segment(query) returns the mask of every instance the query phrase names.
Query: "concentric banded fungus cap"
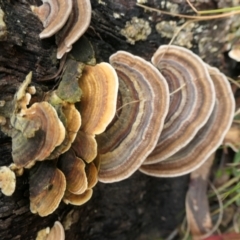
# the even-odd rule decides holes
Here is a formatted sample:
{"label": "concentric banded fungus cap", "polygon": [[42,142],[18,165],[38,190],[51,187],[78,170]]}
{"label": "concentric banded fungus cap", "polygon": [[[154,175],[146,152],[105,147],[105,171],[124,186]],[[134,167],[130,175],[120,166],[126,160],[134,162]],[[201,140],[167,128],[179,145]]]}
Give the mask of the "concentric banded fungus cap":
{"label": "concentric banded fungus cap", "polygon": [[43,4],[43,5],[39,7],[31,6],[32,11],[37,15],[42,22],[45,29],[39,34],[40,38],[47,38],[53,35],[63,27],[67,20],[71,12],[72,8],[72,0],[42,0]]}
{"label": "concentric banded fungus cap", "polygon": [[[58,117],[56,110],[47,102],[42,102],[38,103],[34,103],[31,107],[27,109],[23,109],[18,115],[14,116],[11,120],[12,125],[18,130],[13,131],[12,138],[12,154],[14,163],[19,167],[23,167],[27,165],[31,162],[44,160],[48,157],[55,147],[61,144],[65,137],[65,129],[62,123]],[[33,129],[34,123],[38,123],[38,129]]]}
{"label": "concentric banded fungus cap", "polygon": [[88,187],[88,189],[92,188],[97,184],[98,180],[98,172],[97,168],[94,163],[94,162],[89,163],[91,164],[87,164],[85,169],[87,177]]}
{"label": "concentric banded fungus cap", "polygon": [[62,224],[58,221],[57,220],[54,224],[54,225],[51,229],[49,235],[48,235],[46,240],[65,240],[65,234]]}
{"label": "concentric banded fungus cap", "polygon": [[86,133],[80,130],[79,130],[75,139],[71,147],[75,152],[77,156],[81,158],[88,163],[92,162],[96,157],[97,155],[97,143],[95,137],[95,135],[89,134]]}
{"label": "concentric banded fungus cap", "polygon": [[83,35],[89,26],[90,25],[91,17],[91,11],[92,9],[90,0],[72,0],[73,4],[73,10],[71,14],[67,23],[57,36],[58,51],[57,52],[57,58],[62,58],[62,57],[65,53],[70,51],[72,49],[72,45]]}
{"label": "concentric banded fungus cap", "polygon": [[59,169],[63,172],[66,178],[67,186],[67,190],[72,193],[77,194],[82,194],[87,188],[88,184],[87,177],[85,171],[85,164],[82,159],[76,157],[76,156],[74,152],[70,147],[70,150],[60,156],[58,163],[58,165]]}
{"label": "concentric banded fungus cap", "polygon": [[81,102],[78,104],[82,119],[81,131],[85,132],[89,134],[99,134],[103,132],[112,120],[115,114],[116,110],[117,99],[118,83],[118,78],[116,73],[113,67],[109,64],[104,62],[93,66],[85,66],[82,76],[79,80],[79,85],[83,93],[81,98]]}
{"label": "concentric banded fungus cap", "polygon": [[35,166],[30,169],[30,177],[29,181],[30,189],[30,209],[32,213],[37,213],[41,216],[46,216],[50,214],[55,211],[59,204],[62,199],[66,189],[66,182],[64,174],[56,167],[54,161],[45,161],[43,162],[38,162]]}
{"label": "concentric banded fungus cap", "polygon": [[69,150],[73,141],[74,141],[81,125],[81,117],[79,112],[75,107],[75,105],[71,103],[64,102],[60,105],[62,105],[62,113],[64,114],[65,120],[65,129],[66,131],[65,138],[61,144],[54,149],[48,159],[52,159],[56,158],[61,154]]}
{"label": "concentric banded fungus cap", "polygon": [[234,116],[235,102],[230,85],[226,77],[215,68],[208,66],[208,69],[214,85],[216,93],[216,99],[214,108],[212,114],[207,122],[199,131],[190,143],[172,156],[165,160],[156,164],[144,165],[141,166],[140,171],[146,174],[154,176],[163,177],[173,177],[183,175],[193,171],[205,162],[219,146],[222,142],[225,135],[229,129]]}
{"label": "concentric banded fungus cap", "polygon": [[170,104],[169,111],[164,124],[164,128],[157,143],[156,147],[146,160],[144,164],[150,164],[159,162],[171,156],[185,146],[191,141],[198,131],[208,120],[213,109],[215,101],[215,92],[214,87],[206,66],[200,58],[192,52],[184,48],[175,46],[170,46],[166,45],[159,48],[152,58],[152,62],[160,71],[166,79],[168,83],[170,94]]}
{"label": "concentric banded fungus cap", "polygon": [[63,202],[67,203],[65,204],[70,204],[78,206],[82,205],[88,201],[89,201],[92,196],[93,192],[93,190],[91,189],[87,189],[85,192],[79,195],[77,195],[73,194],[68,191],[66,191],[64,196],[63,198]]}
{"label": "concentric banded fungus cap", "polygon": [[5,166],[1,167],[0,168],[0,188],[3,194],[7,196],[11,196],[14,193],[16,185],[16,178],[14,172],[7,167]]}
{"label": "concentric banded fungus cap", "polygon": [[126,52],[120,51],[110,57],[110,62],[117,72],[119,78],[118,109],[115,118],[104,133],[96,137],[98,146],[100,165],[99,180],[103,182],[113,182],[122,180],[128,177],[134,173],[154,148],[156,144],[162,129],[164,120],[167,114],[169,103],[169,93],[167,84],[164,78],[158,70],[150,63],[139,57],[134,56]]}

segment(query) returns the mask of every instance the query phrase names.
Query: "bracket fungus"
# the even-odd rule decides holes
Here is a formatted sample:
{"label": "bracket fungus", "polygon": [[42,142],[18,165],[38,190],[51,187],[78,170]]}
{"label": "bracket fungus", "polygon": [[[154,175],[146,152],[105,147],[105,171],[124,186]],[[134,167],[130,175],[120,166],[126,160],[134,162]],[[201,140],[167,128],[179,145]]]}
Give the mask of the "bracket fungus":
{"label": "bracket fungus", "polygon": [[61,59],[65,53],[69,52],[72,48],[72,46],[85,32],[90,25],[91,17],[91,13],[92,9],[90,0],[42,0],[43,4],[39,7],[31,6],[32,11],[35,13],[42,22],[45,29],[39,34],[40,38],[46,38],[51,36],[57,33],[56,41],[58,46],[57,54],[57,58]]}
{"label": "bracket fungus", "polygon": [[72,13],[71,13],[67,23],[64,27],[57,35],[57,43],[58,45],[57,58],[62,58],[62,57],[65,53],[70,51],[72,49],[72,45],[83,35],[89,26],[90,25],[91,17],[91,10],[92,12],[91,4],[90,0],[72,0],[73,2],[73,9]]}
{"label": "bracket fungus", "polygon": [[97,136],[98,150],[98,156],[100,163],[99,180],[103,182],[113,182],[122,180],[130,176],[138,169],[145,159],[151,152],[154,148],[156,144],[163,126],[164,120],[168,111],[169,101],[169,93],[167,84],[164,78],[156,68],[148,62],[127,52],[119,51],[110,57],[110,63],[116,70],[119,80],[118,105],[116,116],[110,124],[105,132]]}
{"label": "bracket fungus", "polygon": [[[16,126],[16,122],[22,126],[21,124],[26,122],[23,120],[28,120],[24,127],[21,131],[15,130],[12,135],[12,152],[13,160],[16,165],[20,167],[24,167],[31,163],[35,161],[39,161],[44,160],[49,156],[56,146],[61,144],[65,137],[65,129],[62,123],[59,119],[55,109],[47,102],[42,102],[38,103],[35,103],[29,108],[21,112],[23,118],[16,117],[17,121],[13,121],[13,126]],[[33,133],[33,136],[26,136],[26,132],[32,132],[32,123],[39,122],[39,128]]]}
{"label": "bracket fungus", "polygon": [[64,229],[62,225],[59,221],[56,221],[54,224],[54,225],[51,229],[49,234],[46,240],[65,240],[65,234]]}
{"label": "bracket fungus", "polygon": [[64,175],[55,165],[54,161],[46,161],[44,162],[39,162],[34,166],[30,170],[30,176],[29,180],[30,188],[30,209],[32,213],[37,213],[41,216],[46,216],[50,214],[55,211],[59,204],[62,199],[66,189],[66,180]]}
{"label": "bracket fungus", "polygon": [[12,155],[14,163],[19,167],[23,167],[32,166],[35,162],[44,160],[48,157],[55,147],[61,144],[65,137],[65,129],[60,119],[59,119],[56,111],[52,105],[45,101],[41,102],[36,102],[29,107],[28,106],[31,99],[31,95],[28,91],[28,86],[31,82],[32,73],[29,73],[26,78],[20,86],[12,101],[5,103],[2,110],[5,114],[6,122],[1,128],[4,132],[12,137]]}
{"label": "bracket fungus", "polygon": [[193,171],[199,167],[203,163],[214,153],[221,144],[224,138],[231,125],[234,116],[235,106],[235,102],[230,85],[226,77],[220,72],[215,68],[207,66],[209,73],[214,84],[216,95],[216,99],[214,107],[210,117],[207,122],[198,132],[188,145],[184,147],[172,156],[163,161],[154,164],[144,165],[140,166],[140,171],[146,174],[159,177],[173,177],[182,175]]}
{"label": "bracket fungus", "polygon": [[59,168],[64,174],[66,178],[67,186],[68,187],[66,187],[68,191],[74,194],[81,194],[86,190],[88,185],[87,178],[85,171],[85,164],[83,160],[77,157],[72,149],[70,149],[70,150],[60,156],[58,163]]}
{"label": "bracket fungus", "polygon": [[59,221],[55,221],[55,222],[52,228],[51,229],[48,227],[39,231],[37,234],[36,240],[65,240],[65,233],[64,229],[62,225]]}
{"label": "bracket fungus", "polygon": [[145,161],[144,164],[151,164],[162,161],[175,153],[185,146],[191,141],[198,131],[208,120],[213,109],[215,100],[215,92],[213,84],[208,72],[207,68],[202,60],[192,52],[182,47],[164,45],[159,47],[152,57],[152,62],[160,71],[166,79],[170,90],[170,104],[168,114],[165,120],[164,127],[157,144],[155,148]]}
{"label": "bracket fungus", "polygon": [[72,9],[72,0],[42,0],[43,4],[39,7],[33,6],[31,6],[32,11],[37,15],[42,22],[45,29],[39,34],[40,38],[47,38],[52,36],[53,35],[62,28],[67,21]]}

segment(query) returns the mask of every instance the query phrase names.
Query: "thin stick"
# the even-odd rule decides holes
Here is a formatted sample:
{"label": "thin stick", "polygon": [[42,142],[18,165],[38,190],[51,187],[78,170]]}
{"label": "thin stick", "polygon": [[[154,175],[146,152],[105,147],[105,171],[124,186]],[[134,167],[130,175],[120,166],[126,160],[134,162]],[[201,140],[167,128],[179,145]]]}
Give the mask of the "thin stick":
{"label": "thin stick", "polygon": [[197,10],[192,4],[189,0],[186,0],[189,5],[195,13],[199,15],[199,12]]}
{"label": "thin stick", "polygon": [[172,92],[171,91],[170,96],[178,92],[186,86],[185,82],[183,85],[182,85],[178,88]]}
{"label": "thin stick", "polygon": [[184,18],[196,20],[201,21],[205,21],[215,19],[226,18],[236,14],[239,14],[240,12],[240,10],[234,11],[229,13],[225,13],[216,15],[208,16],[194,16],[181,14],[166,12],[168,11],[164,11],[153,8],[137,3],[136,4],[136,5],[150,11],[152,11],[167,15],[179,17]]}
{"label": "thin stick", "polygon": [[229,77],[227,77],[228,80],[239,88],[240,88],[240,84],[235,80]]}
{"label": "thin stick", "polygon": [[219,206],[219,214],[218,219],[215,225],[214,226],[208,233],[201,236],[201,240],[202,238],[203,240],[207,238],[213,234],[219,227],[219,226],[221,223],[223,216],[223,204],[221,199],[217,190],[211,182],[209,180],[209,184],[211,188],[212,188],[216,195],[218,200]]}

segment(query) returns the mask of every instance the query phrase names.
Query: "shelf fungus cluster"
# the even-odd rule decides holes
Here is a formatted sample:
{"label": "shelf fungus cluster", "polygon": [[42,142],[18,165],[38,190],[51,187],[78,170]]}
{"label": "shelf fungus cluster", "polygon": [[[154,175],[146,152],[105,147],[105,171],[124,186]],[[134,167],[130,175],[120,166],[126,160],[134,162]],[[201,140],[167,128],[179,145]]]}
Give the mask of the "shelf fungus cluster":
{"label": "shelf fungus cluster", "polygon": [[32,11],[35,13],[43,24],[44,29],[39,35],[41,39],[47,38],[52,36],[56,33],[56,42],[58,46],[57,53],[57,58],[61,59],[63,55],[68,52],[72,49],[72,45],[83,35],[89,26],[91,19],[91,4],[90,0],[42,0],[43,4],[39,7],[35,6],[31,6]]}
{"label": "shelf fungus cluster", "polygon": [[[61,82],[56,90],[44,93],[39,99],[39,103],[35,98],[31,98],[31,94],[35,94],[36,90],[28,85],[31,83],[31,73],[26,77],[25,81],[21,84],[12,101],[5,102],[0,106],[1,126],[1,130],[5,133],[12,137],[12,155],[14,166],[9,167],[3,167],[0,171],[0,186],[4,195],[12,195],[15,188],[16,176],[21,170],[25,168],[29,169],[30,202],[30,210],[42,216],[46,216],[52,213],[59,205],[61,201],[75,205],[82,205],[92,197],[92,189],[96,184],[98,180],[98,174],[99,164],[96,159],[97,153],[97,143],[94,136],[103,132],[112,120],[116,112],[116,108],[118,85],[118,77],[113,67],[107,63],[101,63],[94,66],[88,66],[68,58]],[[74,86],[66,89],[64,81],[68,81],[69,85]]]}
{"label": "shelf fungus cluster", "polygon": [[175,46],[161,46],[152,57],[152,64],[140,58],[122,51],[116,53],[110,57],[110,62],[117,72],[119,79],[119,90],[116,116],[105,132],[97,136],[98,148],[98,156],[100,163],[99,180],[103,182],[113,182],[125,179],[139,169],[143,173],[153,176],[162,177],[172,177],[187,174],[200,166],[221,144],[225,135],[230,127],[235,112],[235,101],[227,78],[215,68],[210,67],[192,52],[184,48]]}
{"label": "shelf fungus cluster", "polygon": [[[12,155],[14,166],[0,168],[0,186],[4,194],[10,195],[14,192],[16,180],[14,176],[21,173],[23,168],[29,168],[30,202],[30,208],[33,213],[37,213],[41,216],[46,216],[53,212],[59,205],[62,200],[67,204],[81,205],[90,199],[93,193],[92,189],[99,180],[103,182],[115,182],[128,178],[137,170],[149,175],[163,177],[172,177],[186,174],[194,170],[204,163],[208,158],[221,144],[226,133],[229,129],[234,116],[235,102],[230,86],[225,76],[216,69],[209,66],[196,55],[185,48],[174,46],[161,46],[152,57],[152,63],[124,51],[120,51],[110,56],[110,63],[102,63],[90,65],[68,58],[62,75],[62,79],[57,89],[43,94],[39,100],[30,97],[36,92],[34,87],[29,87],[31,80],[31,72],[26,78],[17,91],[13,100],[8,102],[0,101],[0,124],[2,131],[12,137]],[[42,5],[48,8],[50,3],[46,2]]]}

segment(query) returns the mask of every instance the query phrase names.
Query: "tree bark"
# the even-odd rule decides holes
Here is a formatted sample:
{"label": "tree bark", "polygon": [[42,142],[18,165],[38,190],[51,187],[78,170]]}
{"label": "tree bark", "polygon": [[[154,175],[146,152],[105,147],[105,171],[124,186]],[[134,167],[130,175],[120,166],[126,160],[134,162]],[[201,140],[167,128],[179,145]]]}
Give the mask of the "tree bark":
{"label": "tree bark", "polygon": [[[29,209],[29,194],[28,171],[22,177],[18,177],[16,190],[12,197],[7,197],[0,193],[0,239],[7,240],[22,239],[26,240],[35,239],[38,231],[48,226],[52,226],[57,219],[66,225],[67,219],[72,222],[66,232],[66,240],[85,239],[152,239],[169,234],[181,221],[184,215],[184,204],[188,181],[188,176],[169,179],[159,179],[146,176],[138,172],[128,179],[118,183],[110,184],[97,183],[92,199],[81,207],[75,207],[61,203],[60,207],[52,214],[47,217],[42,218],[31,213]],[[40,5],[42,1],[34,0],[0,0],[0,6],[5,14],[4,20],[7,26],[7,37],[0,42],[0,99],[12,98],[14,93],[29,71],[33,71],[33,84],[45,89],[53,86],[47,82],[41,83],[37,82],[46,76],[52,75],[57,72],[60,63],[56,59],[56,47],[54,37],[48,39],[40,40],[38,35],[42,30],[42,24],[30,10],[30,5]],[[91,0],[93,10],[91,25],[85,35],[93,45],[96,55],[97,61],[108,61],[109,56],[118,50],[125,50],[149,60],[159,45],[168,43],[169,39],[158,33],[155,28],[157,22],[174,19],[178,24],[179,19],[155,13],[146,12],[135,5],[136,1],[130,0]],[[125,28],[125,23],[134,17],[140,18],[149,21],[151,32],[146,41],[136,41],[134,45],[127,42],[126,37],[121,34],[121,30]],[[11,153],[11,139],[1,132],[0,137],[0,166],[8,165],[12,162]],[[215,45],[218,49],[217,58],[215,52],[210,56],[205,54],[205,60],[226,70],[226,66],[222,53],[223,43],[215,40]],[[227,19],[202,25],[206,35],[211,31],[213,24],[218,24],[220,33],[227,23]],[[173,3],[178,1],[165,1],[149,0],[148,5],[158,8],[166,6],[168,2]],[[193,50],[204,55],[204,51],[200,52],[198,42],[193,40]],[[185,2],[178,5],[180,11],[186,11],[190,9]],[[213,7],[213,3],[209,1],[208,7]]]}

